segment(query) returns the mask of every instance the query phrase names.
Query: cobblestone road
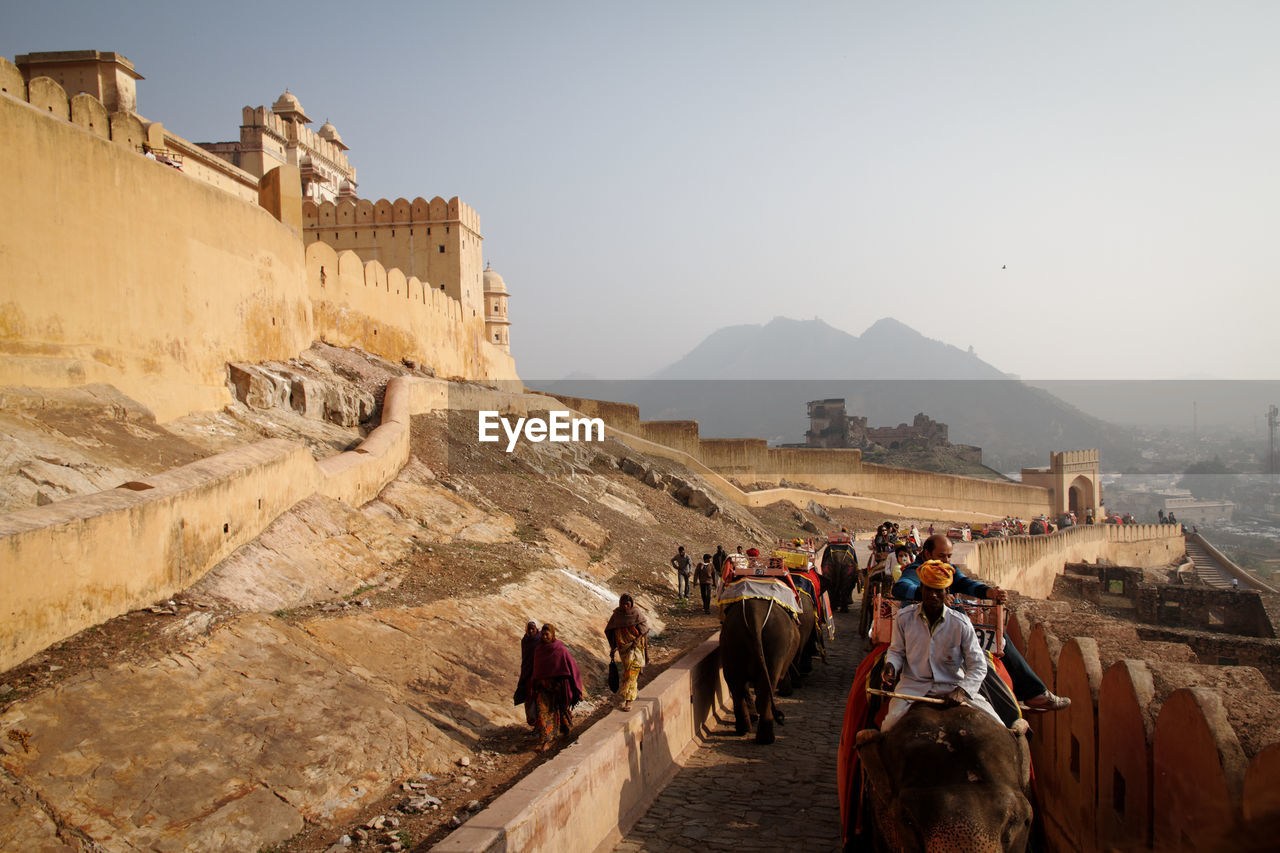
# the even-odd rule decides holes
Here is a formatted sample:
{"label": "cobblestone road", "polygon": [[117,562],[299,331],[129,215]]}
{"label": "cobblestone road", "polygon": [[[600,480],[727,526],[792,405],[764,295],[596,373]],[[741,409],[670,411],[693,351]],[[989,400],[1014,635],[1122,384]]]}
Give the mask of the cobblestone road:
{"label": "cobblestone road", "polygon": [[836,788],[836,756],[845,703],[852,677],[866,649],[856,638],[857,613],[836,614],[837,639],[828,647],[828,664],[816,660],[814,673],[792,697],[778,700],[786,716],[786,725],[777,729],[779,739],[772,746],[757,746],[753,735],[735,736],[732,715],[718,712],[711,732],[645,814],[615,848],[616,853],[666,853],[670,851],[837,851],[840,847],[839,810]]}

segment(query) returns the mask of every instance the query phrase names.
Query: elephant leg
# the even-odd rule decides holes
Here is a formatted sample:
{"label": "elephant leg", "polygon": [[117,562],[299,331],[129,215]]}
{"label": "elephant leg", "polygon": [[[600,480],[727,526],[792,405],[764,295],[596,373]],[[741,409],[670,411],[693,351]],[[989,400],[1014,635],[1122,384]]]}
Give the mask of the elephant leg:
{"label": "elephant leg", "polygon": [[745,684],[736,684],[730,683],[729,687],[734,716],[735,730],[736,734],[741,735],[748,733],[751,729],[749,701],[749,695]]}
{"label": "elephant leg", "polygon": [[776,691],[777,695],[784,696],[791,696],[794,691],[794,687],[799,686],[801,679],[794,665],[790,665],[784,673],[778,684]]}
{"label": "elephant leg", "polygon": [[772,697],[765,691],[757,691],[756,709],[760,716],[756,734],[756,743],[763,745],[768,745],[774,743],[776,739],[774,731],[774,711]]}
{"label": "elephant leg", "polygon": [[816,651],[816,633],[810,635],[809,639],[802,648],[801,654],[797,665],[797,669],[801,675],[807,675],[813,671],[813,666],[812,661]]}

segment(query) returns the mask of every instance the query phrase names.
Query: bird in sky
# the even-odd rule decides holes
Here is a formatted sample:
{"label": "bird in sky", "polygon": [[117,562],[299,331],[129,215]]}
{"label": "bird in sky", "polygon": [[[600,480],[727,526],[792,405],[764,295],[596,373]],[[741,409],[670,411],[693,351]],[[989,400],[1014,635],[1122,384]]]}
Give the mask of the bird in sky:
{"label": "bird in sky", "polygon": [[1007,269],[1007,265],[1002,265],[1002,270]]}

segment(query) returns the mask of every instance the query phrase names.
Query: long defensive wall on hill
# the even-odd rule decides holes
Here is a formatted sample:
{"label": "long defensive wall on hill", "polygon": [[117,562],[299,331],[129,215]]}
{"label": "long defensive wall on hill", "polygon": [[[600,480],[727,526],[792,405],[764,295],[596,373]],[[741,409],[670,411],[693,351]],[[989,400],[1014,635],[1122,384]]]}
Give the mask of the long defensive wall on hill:
{"label": "long defensive wall on hill", "polygon": [[[641,421],[637,405],[552,395],[571,408],[602,419],[611,429],[676,451],[721,478],[739,483],[792,483],[821,492],[834,489],[841,494],[823,497],[830,504],[913,514],[934,513],[951,518],[970,518],[977,521],[1014,517],[1029,518],[1050,512],[1055,503],[1050,484],[1022,484],[912,470],[863,462],[859,449],[771,448],[764,439],[703,439],[696,421]],[[1082,511],[1088,506],[1101,513],[1097,450],[1052,454],[1052,470],[1060,469],[1059,458],[1073,459],[1073,494]],[[753,505],[783,499],[777,489],[746,493],[743,503]],[[1087,493],[1079,484],[1088,484]]]}

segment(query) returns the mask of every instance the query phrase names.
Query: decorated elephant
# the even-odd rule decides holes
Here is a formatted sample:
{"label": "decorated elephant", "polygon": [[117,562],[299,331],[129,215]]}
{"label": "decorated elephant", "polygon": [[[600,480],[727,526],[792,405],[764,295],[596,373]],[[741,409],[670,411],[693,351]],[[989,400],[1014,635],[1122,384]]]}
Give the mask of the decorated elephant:
{"label": "decorated elephant", "polygon": [[776,602],[760,598],[746,598],[726,606],[721,628],[720,651],[722,670],[732,697],[737,734],[746,734],[750,729],[748,682],[755,690],[755,709],[759,719],[756,737],[757,744],[771,744],[775,741],[774,727],[775,715],[781,723],[781,714],[775,714],[774,703],[775,688],[796,655],[800,640],[800,631],[793,616]]}
{"label": "decorated elephant", "polygon": [[857,557],[850,544],[837,543],[826,545],[821,562],[824,588],[828,589],[832,608],[847,613],[855,590],[861,585]]}
{"label": "decorated elephant", "polygon": [[945,709],[918,704],[886,732],[867,728],[856,735],[857,752],[868,784],[863,806],[877,837],[875,848],[892,851],[998,851],[1016,853],[1025,850],[1030,836],[1033,816],[1029,793],[1031,762],[1026,736],[1027,724],[1020,719],[1011,731],[985,712],[966,706]]}
{"label": "decorated elephant", "polygon": [[784,696],[789,696],[793,688],[803,686],[804,677],[812,671],[812,657],[817,653],[818,633],[819,629],[815,599],[801,591],[796,597],[800,608],[798,629],[800,638],[795,655],[786,668],[778,685],[778,694]]}

